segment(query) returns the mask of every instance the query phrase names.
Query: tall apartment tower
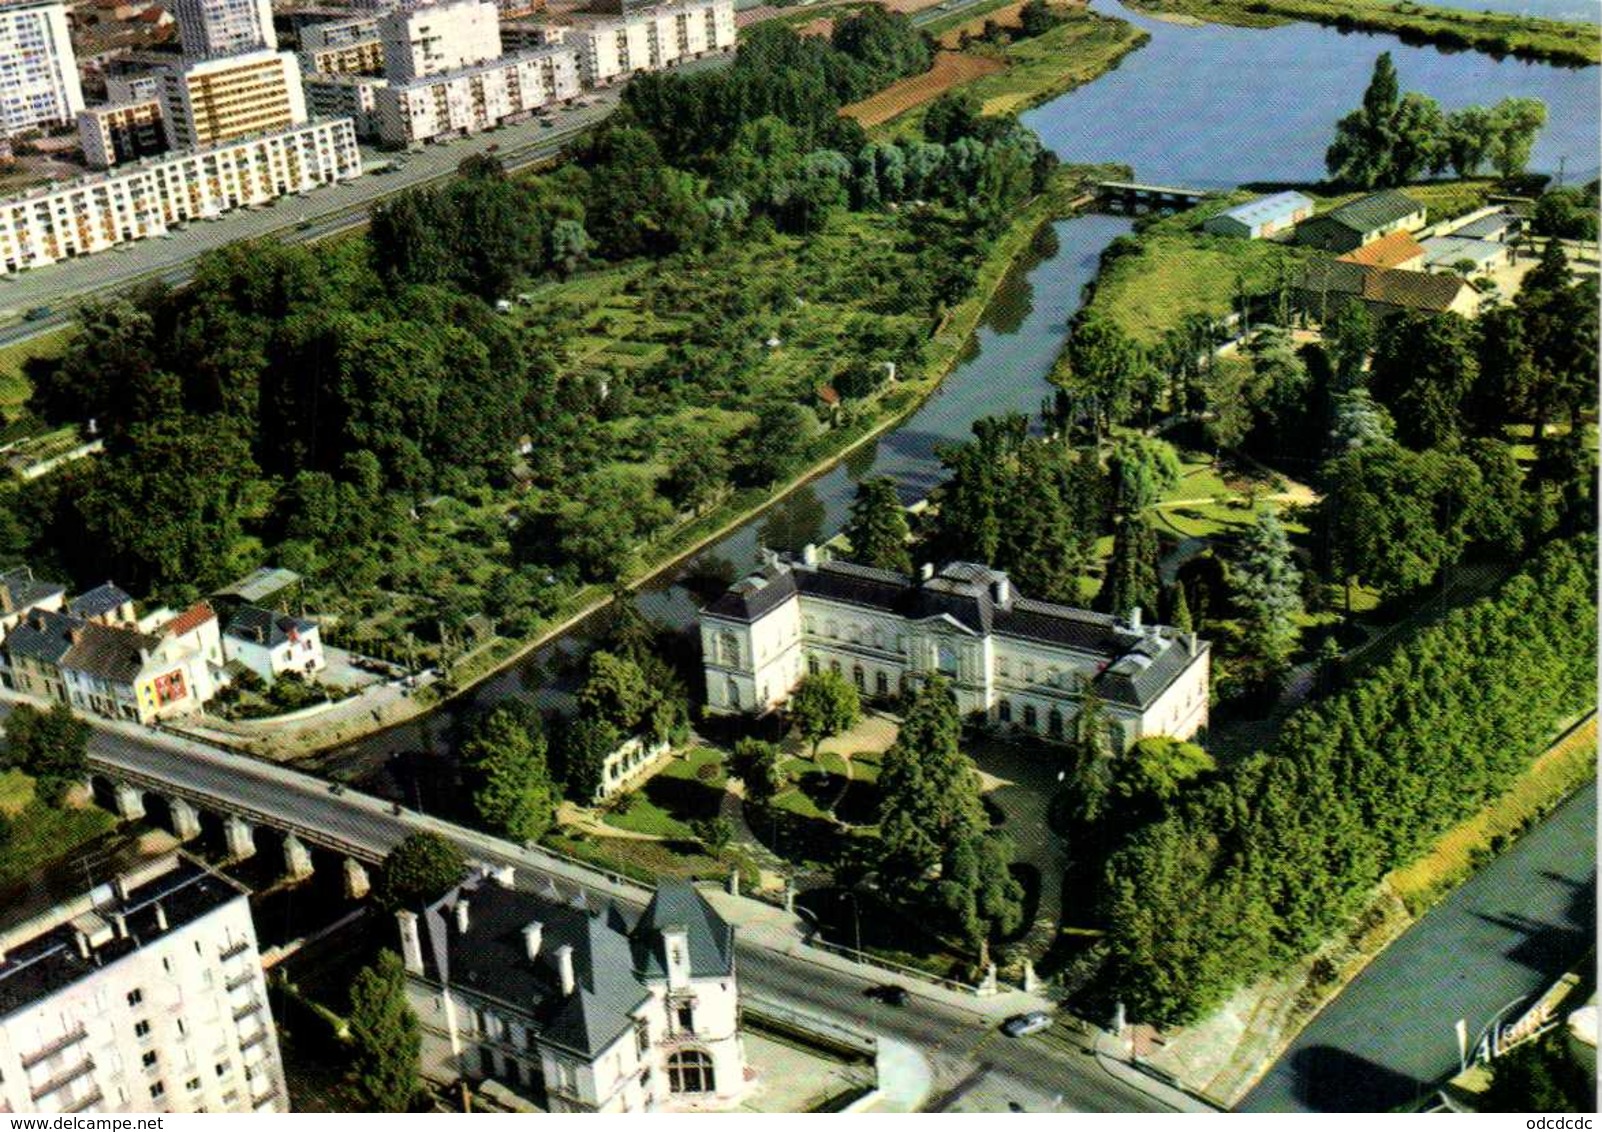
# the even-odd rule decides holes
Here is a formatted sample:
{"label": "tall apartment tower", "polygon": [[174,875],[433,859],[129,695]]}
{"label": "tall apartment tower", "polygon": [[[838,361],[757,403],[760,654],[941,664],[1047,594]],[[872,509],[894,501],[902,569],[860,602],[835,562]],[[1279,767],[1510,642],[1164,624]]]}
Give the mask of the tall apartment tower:
{"label": "tall apartment tower", "polygon": [[164,117],[169,143],[173,149],[204,148],[235,140],[281,131],[307,122],[307,112],[299,65],[293,53],[264,50],[242,55],[199,61],[169,68],[162,72]]}
{"label": "tall apartment tower", "polygon": [[288,1103],[276,1034],[267,1002],[264,975],[246,895],[230,881],[187,858],[169,856],[0,934],[0,1112],[59,1114],[95,1112],[284,1112]]}
{"label": "tall apartment tower", "polygon": [[59,0],[26,0],[0,7],[0,92],[0,135],[7,136],[34,128],[72,122],[85,105],[70,39],[64,4]]}
{"label": "tall apartment tower", "polygon": [[190,59],[205,60],[275,49],[277,42],[273,24],[270,0],[173,0],[172,8],[178,27],[183,54]]}
{"label": "tall apartment tower", "polygon": [[454,71],[499,58],[502,52],[498,8],[488,0],[443,0],[437,3],[418,3],[413,1],[380,17],[379,30],[383,51],[385,77],[392,83],[405,83],[425,76]]}

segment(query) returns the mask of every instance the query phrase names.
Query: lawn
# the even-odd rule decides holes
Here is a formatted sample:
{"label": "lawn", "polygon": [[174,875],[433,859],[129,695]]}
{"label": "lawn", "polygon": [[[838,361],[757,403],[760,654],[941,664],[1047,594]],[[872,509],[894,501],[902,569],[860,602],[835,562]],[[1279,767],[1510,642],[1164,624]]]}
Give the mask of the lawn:
{"label": "lawn", "polygon": [[10,822],[10,838],[0,849],[0,890],[37,872],[82,844],[110,830],[117,822],[112,815],[91,805],[53,809],[34,799],[33,780],[19,771],[11,770],[0,773],[0,811]]}
{"label": "lawn", "polygon": [[696,747],[683,756],[676,755],[643,785],[625,796],[629,801],[614,806],[603,814],[605,824],[621,830],[680,840],[693,839],[690,822],[717,817],[728,778],[721,752],[708,747]]}
{"label": "lawn", "polygon": [[1594,715],[1554,744],[1536,760],[1512,788],[1476,814],[1443,834],[1425,856],[1389,874],[1388,884],[1416,916],[1544,816],[1562,799],[1596,775],[1597,723]]}
{"label": "lawn", "polygon": [[16,417],[25,405],[31,393],[31,388],[23,372],[24,363],[33,358],[57,358],[63,353],[72,333],[72,327],[61,327],[22,341],[0,346],[0,414],[8,422]]}

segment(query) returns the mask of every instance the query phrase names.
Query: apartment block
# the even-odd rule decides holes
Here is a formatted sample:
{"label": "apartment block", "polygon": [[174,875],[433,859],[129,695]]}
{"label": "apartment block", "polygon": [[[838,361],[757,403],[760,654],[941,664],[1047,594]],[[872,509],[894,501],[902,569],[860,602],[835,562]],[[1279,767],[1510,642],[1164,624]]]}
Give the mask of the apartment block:
{"label": "apartment block", "polygon": [[65,7],[60,0],[26,0],[0,7],[0,110],[0,135],[10,135],[38,128],[72,123],[85,104],[70,38]]}
{"label": "apartment block", "polygon": [[410,3],[380,17],[378,24],[384,60],[384,74],[392,83],[401,84],[429,76],[454,72],[500,58],[502,51],[497,7],[487,0],[442,0],[438,3]]}
{"label": "apartment block", "polygon": [[379,134],[377,102],[378,92],[389,84],[386,79],[358,74],[331,74],[309,73],[304,76],[303,85],[308,110],[313,119],[320,120],[347,118],[351,120],[358,138],[377,138]]}
{"label": "apartment block", "polygon": [[148,98],[140,101],[91,107],[80,112],[78,118],[79,138],[86,162],[91,168],[106,169],[116,164],[165,153],[169,147],[160,99]]}
{"label": "apartment block", "polygon": [[640,72],[664,69],[714,51],[732,50],[737,40],[732,0],[692,0],[686,3],[633,10],[622,20],[602,22],[576,32],[570,38],[578,54],[581,76],[586,86],[603,86]]}
{"label": "apartment block", "polygon": [[279,1049],[246,893],[232,882],[185,857],[169,856],[48,910],[0,935],[0,1112],[64,1114],[99,1112],[285,1112],[288,1104]]}
{"label": "apartment block", "polygon": [[163,235],[175,224],[217,216],[236,208],[264,204],[277,197],[360,176],[362,169],[354,128],[349,120],[313,123],[200,151],[169,155],[73,184],[52,187],[0,201],[0,271],[10,272],[101,251],[126,241]]}
{"label": "apartment block", "polygon": [[384,69],[383,45],[379,32],[377,15],[356,19],[307,25],[301,32],[299,60],[305,74],[380,76]]}
{"label": "apartment block", "polygon": [[167,137],[172,148],[203,148],[238,139],[280,131],[305,123],[308,117],[298,64],[292,54],[261,51],[249,54],[185,64],[163,71],[163,96]]}
{"label": "apartment block", "polygon": [[443,137],[475,133],[503,122],[519,120],[539,108],[576,97],[580,92],[577,59],[571,48],[555,47],[528,54],[511,56],[457,72],[388,85],[376,91],[378,133],[385,145],[408,146]]}
{"label": "apartment block", "polygon": [[193,60],[207,60],[276,49],[277,43],[270,0],[172,0],[171,7],[178,26],[181,45],[186,57]]}

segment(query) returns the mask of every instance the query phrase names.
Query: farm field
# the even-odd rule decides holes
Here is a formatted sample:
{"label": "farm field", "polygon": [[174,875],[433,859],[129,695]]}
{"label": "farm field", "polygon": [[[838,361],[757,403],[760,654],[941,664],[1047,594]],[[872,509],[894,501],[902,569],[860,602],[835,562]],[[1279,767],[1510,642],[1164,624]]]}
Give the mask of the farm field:
{"label": "farm field", "polygon": [[854,118],[866,128],[880,125],[910,110],[930,102],[952,88],[966,84],[978,78],[1005,70],[1007,65],[1001,59],[942,50],[937,56],[934,64],[928,72],[896,83],[867,99],[843,108],[842,114]]}

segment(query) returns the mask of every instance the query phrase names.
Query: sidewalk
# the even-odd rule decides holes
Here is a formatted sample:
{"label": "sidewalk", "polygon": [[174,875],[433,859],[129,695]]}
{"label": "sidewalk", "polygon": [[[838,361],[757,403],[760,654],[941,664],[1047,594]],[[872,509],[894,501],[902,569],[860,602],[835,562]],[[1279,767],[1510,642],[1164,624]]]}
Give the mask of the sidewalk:
{"label": "sidewalk", "polygon": [[1121,1042],[1116,1036],[1104,1030],[1098,1030],[1095,1040],[1095,1056],[1098,1063],[1109,1075],[1146,1094],[1176,1112],[1216,1113],[1224,1110],[1215,1105],[1164,1081],[1143,1070],[1127,1058]]}

